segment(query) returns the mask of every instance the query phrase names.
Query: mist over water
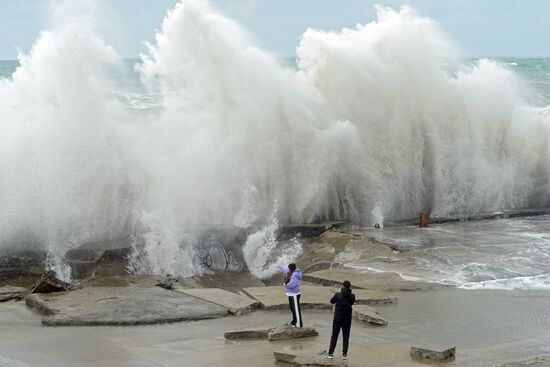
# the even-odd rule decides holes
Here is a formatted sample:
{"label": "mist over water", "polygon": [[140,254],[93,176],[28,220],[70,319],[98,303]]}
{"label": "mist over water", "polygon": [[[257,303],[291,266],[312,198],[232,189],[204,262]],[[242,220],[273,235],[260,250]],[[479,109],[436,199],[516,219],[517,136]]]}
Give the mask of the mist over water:
{"label": "mist over water", "polygon": [[[537,207],[550,205],[548,144],[550,109],[532,101],[529,86],[506,65],[484,59],[468,64],[461,63],[461,56],[432,20],[419,16],[407,6],[398,11],[378,7],[377,21],[336,32],[308,29],[297,47],[297,68],[290,68],[256,46],[245,30],[203,0],[188,0],[169,11],[155,39],[135,66],[138,76],[129,92],[124,85],[125,64],[97,29],[99,22],[83,20],[73,8],[63,8],[55,28],[41,33],[30,53],[19,58],[20,65],[12,75],[0,81],[0,246],[21,242],[38,243],[50,252],[52,267],[63,271],[62,258],[67,250],[85,242],[133,236],[140,245],[130,265],[133,272],[189,274],[199,270],[187,234],[200,224],[230,224],[261,229],[245,245],[245,258],[253,273],[264,275],[281,257],[269,241],[273,223],[304,222],[337,219],[370,224],[415,216],[421,210],[429,209],[434,216],[467,214],[520,207]],[[300,252],[298,242],[285,253]]]}

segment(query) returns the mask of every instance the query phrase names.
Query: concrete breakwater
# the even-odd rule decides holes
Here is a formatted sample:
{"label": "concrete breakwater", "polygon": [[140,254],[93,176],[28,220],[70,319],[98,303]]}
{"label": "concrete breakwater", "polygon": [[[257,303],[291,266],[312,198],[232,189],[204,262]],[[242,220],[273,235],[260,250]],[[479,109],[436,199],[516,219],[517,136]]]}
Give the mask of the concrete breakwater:
{"label": "concrete breakwater", "polygon": [[[428,220],[428,224],[439,224],[455,222],[475,221],[514,218],[546,215],[550,214],[550,208],[527,208],[525,209],[517,209],[498,211],[487,213],[483,213],[472,215],[460,216],[430,217]],[[413,225],[419,225],[419,218],[410,218],[386,224],[387,227],[391,227]]]}

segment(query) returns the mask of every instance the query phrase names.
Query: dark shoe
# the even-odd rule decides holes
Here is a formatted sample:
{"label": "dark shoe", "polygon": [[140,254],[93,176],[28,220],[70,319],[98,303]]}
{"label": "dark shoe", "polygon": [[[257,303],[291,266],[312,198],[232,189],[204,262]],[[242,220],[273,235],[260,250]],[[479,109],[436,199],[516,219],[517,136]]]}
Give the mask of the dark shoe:
{"label": "dark shoe", "polygon": [[328,352],[325,356],[326,359],[333,359],[333,357],[334,359],[333,354],[328,354]]}
{"label": "dark shoe", "polygon": [[343,354],[342,356],[342,360],[347,360],[347,354]]}

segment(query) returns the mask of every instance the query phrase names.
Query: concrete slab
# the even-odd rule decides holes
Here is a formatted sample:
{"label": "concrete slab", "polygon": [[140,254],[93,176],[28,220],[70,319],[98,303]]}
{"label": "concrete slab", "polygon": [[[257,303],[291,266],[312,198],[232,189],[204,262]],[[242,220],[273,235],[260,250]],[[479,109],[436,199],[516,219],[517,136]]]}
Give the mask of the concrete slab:
{"label": "concrete slab", "polygon": [[224,333],[225,339],[232,340],[266,339],[270,341],[285,340],[309,337],[318,336],[318,331],[312,327],[294,328],[287,325],[282,325],[282,326],[260,329],[254,329],[230,331]]}
{"label": "concrete slab", "polygon": [[299,338],[312,337],[320,335],[317,330],[311,327],[291,327],[287,325],[283,325],[269,330],[268,335],[268,341],[286,340]]}
{"label": "concrete slab", "polygon": [[274,351],[274,357],[277,362],[282,362],[301,367],[318,367],[333,366],[337,367],[344,366],[348,366],[347,362],[337,358],[333,359],[326,359],[323,355],[312,353],[299,353],[288,351]]}
{"label": "concrete slab", "polygon": [[356,305],[376,305],[393,304],[397,304],[398,300],[391,292],[376,290],[353,289],[352,291],[356,297]]}
{"label": "concrete slab", "polygon": [[226,308],[186,295],[156,287],[134,287],[90,287],[74,291],[46,294],[31,294],[26,299],[26,305],[46,314],[41,323],[49,326],[68,325],[133,325],[162,323],[223,317],[229,313]]}
{"label": "concrete slab", "polygon": [[212,269],[207,269],[202,271],[202,273],[186,278],[178,278],[177,283],[183,287],[191,289],[196,288],[218,288],[233,292],[239,292],[244,287],[262,287],[266,285],[263,282],[253,276],[252,274],[239,271]]}
{"label": "concrete slab", "polygon": [[[243,292],[252,298],[260,302],[261,307],[267,309],[284,309],[288,308],[288,298],[285,294],[282,286],[269,286],[267,287],[258,287],[244,288]],[[303,309],[333,309],[330,300],[333,295],[339,288],[335,287],[331,287],[304,285],[302,288],[302,293],[300,302]],[[358,289],[353,290],[356,296],[356,303],[361,305],[384,304],[393,304],[397,303],[397,298],[393,297],[391,293],[383,291]]]}
{"label": "concrete slab", "polygon": [[368,306],[362,305],[357,305],[353,307],[353,317],[360,321],[363,321],[375,325],[387,325],[387,320],[382,317],[376,310]]}
{"label": "concrete slab", "polygon": [[[244,288],[243,292],[254,299],[260,302],[262,308],[269,309],[284,309],[289,307],[287,297],[282,286],[270,286],[266,287],[258,287]],[[303,309],[332,309],[329,301],[333,294],[333,290],[328,287],[303,285],[302,288],[302,293],[300,301],[301,307]]]}
{"label": "concrete slab", "polygon": [[382,273],[367,273],[359,272],[353,269],[343,267],[317,271],[303,275],[303,279],[306,281],[319,284],[326,286],[340,286],[344,280],[349,280],[354,288],[374,290],[401,290],[405,291],[424,290],[443,288],[444,286],[440,284],[434,283],[410,281],[402,279],[397,273],[386,272]]}
{"label": "concrete slab", "polygon": [[13,299],[22,298],[26,292],[28,290],[27,289],[23,287],[7,286],[3,286],[5,287],[0,287],[0,302],[2,302]]}
{"label": "concrete slab", "polygon": [[219,288],[188,289],[175,287],[173,290],[177,292],[191,296],[226,308],[231,314],[240,315],[251,312],[253,308],[258,307],[260,303],[256,300],[245,295],[233,293]]}

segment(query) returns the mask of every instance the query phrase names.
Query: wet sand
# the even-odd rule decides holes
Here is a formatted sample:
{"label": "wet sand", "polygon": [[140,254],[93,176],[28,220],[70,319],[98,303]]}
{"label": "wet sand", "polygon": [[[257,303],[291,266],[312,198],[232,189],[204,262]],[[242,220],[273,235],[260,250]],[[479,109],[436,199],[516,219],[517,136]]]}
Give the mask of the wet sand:
{"label": "wet sand", "polygon": [[[329,311],[304,310],[304,319],[307,325],[317,327],[320,337],[300,340],[273,342],[264,341],[228,342],[222,337],[225,330],[274,326],[288,321],[289,311],[257,311],[245,316],[230,316],[220,319],[136,327],[47,327],[40,324],[41,316],[28,308],[21,302],[7,302],[0,305],[0,366],[10,366],[7,359],[29,366],[269,366],[276,366],[272,354],[273,350],[298,349],[309,352],[321,352],[329,342],[331,315]],[[349,366],[422,366],[409,358],[409,349],[411,345],[432,344],[446,347],[457,346],[457,358],[449,366],[490,366],[550,354],[550,292],[533,292],[446,289],[434,291],[397,293],[400,302],[396,305],[385,305],[375,307],[390,323],[385,327],[372,327],[353,321]],[[340,357],[340,343],[336,352],[336,358]]]}

